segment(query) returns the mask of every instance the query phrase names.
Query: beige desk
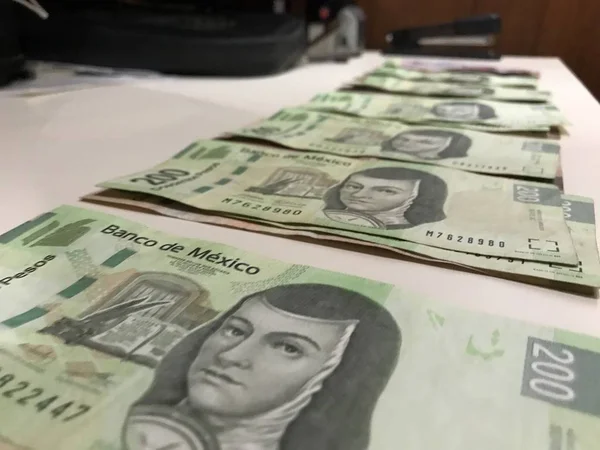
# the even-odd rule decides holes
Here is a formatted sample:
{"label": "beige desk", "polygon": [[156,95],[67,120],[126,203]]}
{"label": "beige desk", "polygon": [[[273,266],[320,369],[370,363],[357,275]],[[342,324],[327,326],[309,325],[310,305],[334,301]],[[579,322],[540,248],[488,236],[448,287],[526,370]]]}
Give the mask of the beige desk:
{"label": "beige desk", "polygon": [[[173,233],[217,241],[291,262],[306,264],[398,284],[418,293],[466,307],[535,322],[559,326],[600,336],[600,308],[595,300],[498,279],[353,251],[335,249],[320,245],[90,205],[78,201],[79,196],[92,191],[96,182],[141,169],[165,159],[194,139],[211,137],[268,115],[282,107],[305,103],[316,93],[330,90],[380,64],[382,57],[376,54],[368,54],[347,64],[327,63],[302,67],[275,77],[236,80],[175,78],[121,80],[117,86],[35,98],[26,101],[0,97],[0,191],[2,195],[0,230],[5,230],[59,204],[68,203],[121,215]],[[557,104],[573,123],[563,144],[562,159],[566,192],[593,197],[600,206],[600,152],[597,147],[600,140],[600,106],[571,72],[558,59],[538,58],[506,58],[500,65],[542,71],[541,87],[552,91]]]}

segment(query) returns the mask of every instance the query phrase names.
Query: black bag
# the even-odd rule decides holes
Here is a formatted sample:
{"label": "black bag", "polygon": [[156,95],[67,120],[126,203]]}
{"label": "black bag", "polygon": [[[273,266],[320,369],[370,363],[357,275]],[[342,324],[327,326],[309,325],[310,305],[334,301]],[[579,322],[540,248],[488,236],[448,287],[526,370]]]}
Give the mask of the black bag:
{"label": "black bag", "polygon": [[30,14],[19,14],[21,44],[27,59],[33,59],[118,68],[144,69],[167,73],[197,75],[230,76],[248,76],[269,74],[285,70],[296,64],[306,49],[305,25],[303,20],[287,15],[256,13],[202,14],[194,11],[154,10],[142,7],[126,6],[111,9],[94,2],[68,2],[45,0],[44,5],[51,15],[47,20],[41,20]]}
{"label": "black bag", "polygon": [[19,47],[14,10],[18,5],[14,4],[11,0],[0,0],[0,86],[5,85],[18,76],[24,71],[24,65],[25,61]]}

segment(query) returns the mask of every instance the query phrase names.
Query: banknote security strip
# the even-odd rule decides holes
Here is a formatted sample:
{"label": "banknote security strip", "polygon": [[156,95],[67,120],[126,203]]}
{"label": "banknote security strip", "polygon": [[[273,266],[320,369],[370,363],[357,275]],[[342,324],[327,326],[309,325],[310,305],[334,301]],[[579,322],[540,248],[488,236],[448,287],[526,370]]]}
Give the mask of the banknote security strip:
{"label": "banknote security strip", "polygon": [[[407,292],[402,287],[271,259],[217,243],[170,235],[119,217],[64,205],[1,236],[0,276],[22,273],[49,255],[54,256],[35,271],[0,288],[0,441],[5,448],[77,450],[171,448],[196,450],[238,448],[243,444],[262,449],[277,448],[421,449],[442,447],[453,450],[488,448],[503,449],[593,448],[600,439],[600,395],[595,387],[600,364],[600,340],[566,331],[463,310]],[[223,414],[229,417],[227,429],[221,426]]]}

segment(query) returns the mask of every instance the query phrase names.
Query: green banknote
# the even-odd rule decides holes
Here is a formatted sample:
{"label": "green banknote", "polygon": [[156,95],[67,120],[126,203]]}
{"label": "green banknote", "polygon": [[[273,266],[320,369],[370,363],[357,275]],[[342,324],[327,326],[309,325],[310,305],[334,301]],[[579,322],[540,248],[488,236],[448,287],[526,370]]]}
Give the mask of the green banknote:
{"label": "green banknote", "polygon": [[415,81],[455,83],[488,86],[518,87],[523,88],[536,88],[538,84],[538,79],[530,76],[507,75],[496,73],[467,73],[455,71],[427,71],[413,70],[399,67],[393,63],[387,63],[375,70],[370,74]]}
{"label": "green banknote", "polygon": [[216,156],[221,152],[222,158],[196,158],[196,153],[186,153],[147,170],[101,183],[101,187],[146,193],[168,198],[207,211],[241,215],[275,222],[333,228],[410,241],[457,251],[474,252],[492,256],[527,259],[571,265],[579,264],[560,205],[560,191],[553,185],[486,176],[429,165],[361,160],[309,153],[279,151],[279,157],[257,154],[250,158],[237,150],[248,146],[225,141],[205,141],[206,154]]}
{"label": "green banknote", "polygon": [[462,84],[447,82],[421,81],[415,81],[388,76],[374,75],[365,75],[350,83],[350,86],[375,89],[392,93],[447,97],[472,98],[477,98],[502,101],[533,102],[547,102],[552,94],[548,91],[541,91],[533,89],[525,89],[500,86],[493,86],[474,83],[468,83]]}
{"label": "green banknote", "polygon": [[542,285],[547,287],[571,291],[586,295],[595,296],[600,285],[600,258],[598,254],[593,200],[588,198],[562,194],[562,203],[565,219],[575,246],[580,265],[573,267],[567,267],[556,264],[486,256],[453,251],[400,240],[371,236],[367,242],[361,233],[333,229],[326,232],[317,227],[288,225],[243,217],[224,216],[204,213],[174,201],[150,195],[109,189],[87,195],[84,199],[89,201],[116,206],[137,208],[181,219],[237,228],[253,232],[292,236],[303,236],[323,241],[336,241],[385,249],[423,261],[448,263],[454,266],[462,266],[518,281]]}
{"label": "green banknote", "polygon": [[[583,197],[563,195],[562,201],[565,218],[570,230],[571,236],[576,248],[579,264],[575,268],[550,263],[527,261],[522,259],[495,257],[472,253],[458,252],[411,242],[380,237],[370,238],[368,243],[381,248],[386,248],[405,255],[418,255],[419,259],[430,261],[442,261],[456,265],[502,274],[507,278],[519,281],[524,281],[595,296],[600,285],[600,262],[597,246],[593,200]],[[356,244],[365,244],[364,234],[342,230],[329,230],[327,236],[317,227],[292,226],[265,221],[259,221],[258,226],[277,227],[284,227],[289,230],[303,233],[307,232],[309,237],[315,237],[313,233],[321,233],[320,238],[326,240],[331,232],[339,237],[350,239]],[[229,222],[224,218],[222,224],[252,230],[252,227]],[[552,281],[553,283],[538,282],[534,279],[542,279]],[[574,286],[585,286],[593,289],[581,289]]]}
{"label": "green banknote", "polygon": [[373,157],[438,165],[482,173],[551,179],[555,178],[559,165],[560,144],[557,140],[528,138],[441,127],[410,125],[389,121],[344,116],[300,109],[292,108],[279,111],[274,115],[256,124],[232,132],[227,135],[264,140],[295,149],[330,153],[350,157]]}
{"label": "green banknote", "polygon": [[383,65],[386,66],[396,67],[424,72],[444,72],[459,73],[482,74],[491,74],[505,76],[519,76],[538,79],[540,75],[539,71],[534,71],[521,68],[499,66],[495,64],[486,65],[466,63],[460,60],[438,60],[391,57],[386,59]]}
{"label": "green banknote", "polygon": [[[273,449],[418,450],[441,447],[447,450],[503,450],[594,449],[600,438],[600,394],[595,385],[600,371],[600,340],[584,335],[460,309],[407,292],[402,287],[275,260],[210,242],[172,236],[120,218],[71,207],[62,207],[11,232],[9,242],[22,241],[33,255],[79,251],[82,256],[63,272],[65,284],[39,298],[38,311],[4,320],[0,332],[0,441],[4,450],[123,450],[269,450]],[[12,301],[12,289],[29,284],[26,276],[0,290],[0,306]],[[10,256],[0,259],[0,267],[10,263]],[[52,261],[38,271],[51,270]],[[93,268],[98,261],[105,269]]]}
{"label": "green banknote", "polygon": [[557,108],[550,104],[517,104],[484,100],[431,98],[408,96],[346,92],[334,92],[316,95],[308,104],[302,106],[309,109],[381,119],[396,120],[411,123],[419,123],[440,124],[449,123],[459,126],[486,131],[506,132],[523,131],[541,131],[567,124],[566,120]]}

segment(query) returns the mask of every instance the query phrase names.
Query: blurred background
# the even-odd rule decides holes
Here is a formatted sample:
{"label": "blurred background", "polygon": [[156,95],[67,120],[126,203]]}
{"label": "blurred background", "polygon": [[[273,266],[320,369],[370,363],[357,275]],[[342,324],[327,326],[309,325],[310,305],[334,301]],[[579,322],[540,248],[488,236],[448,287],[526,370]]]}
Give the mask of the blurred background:
{"label": "blurred background", "polygon": [[[450,22],[459,18],[489,14],[498,14],[502,20],[502,31],[498,38],[498,50],[503,55],[546,56],[560,57],[598,99],[600,99],[600,7],[599,0],[355,0],[364,11],[367,18],[365,29],[367,49],[383,49],[386,44],[385,37],[388,32],[395,29],[417,27]],[[293,1],[297,11],[301,11],[305,4],[324,3],[307,0]]]}
{"label": "blurred background", "polygon": [[600,28],[598,24],[600,17],[600,1],[596,0],[358,0],[357,2],[365,11],[367,17],[366,26],[366,37],[367,47],[377,49],[385,47],[385,34],[392,29],[447,22],[462,17],[487,13],[498,13],[502,19],[502,32],[498,40],[499,51],[504,55],[551,56],[560,57],[598,99],[600,99]]}
{"label": "blurred background", "polygon": [[[394,30],[447,23],[457,19],[491,13],[498,14],[502,21],[502,32],[498,35],[497,50],[502,55],[553,56],[561,58],[589,89],[596,98],[600,99],[600,65],[597,61],[600,56],[600,28],[597,23],[600,16],[600,1],[592,0],[358,0],[354,2],[346,0],[171,0],[39,0],[54,16],[55,24],[57,19],[56,6],[63,4],[69,8],[101,4],[126,5],[130,7],[146,6],[176,8],[181,12],[186,10],[219,11],[227,10],[271,13],[280,11],[306,22],[331,20],[342,6],[354,3],[364,10],[365,21],[360,27],[367,49],[382,49],[386,47],[386,34]],[[267,25],[282,33],[279,39],[275,38],[273,42],[283,42],[284,32],[290,47],[276,49],[282,54],[301,53],[303,43],[298,44],[299,35],[296,29],[283,30],[279,23],[274,22]],[[43,25],[30,14],[29,21],[34,32],[28,41],[21,36],[21,44],[28,58],[42,55],[31,42],[39,46],[47,40],[43,35],[35,35]],[[11,54],[5,49],[11,42],[3,34],[9,35],[8,13],[0,11],[0,64],[3,54]],[[269,66],[266,61],[264,73],[290,67],[293,61],[282,62],[283,56]],[[0,0],[0,9],[7,6],[10,0]],[[248,48],[239,55],[248,55],[252,48]],[[199,28],[197,22],[184,27]],[[155,53],[147,55],[150,60],[155,57]],[[89,65],[89,61],[73,61]],[[157,19],[152,19],[152,26],[156,26]],[[66,29],[73,28],[66,25],[58,25]],[[65,39],[71,46],[73,39]],[[22,7],[19,16],[25,15]]]}

